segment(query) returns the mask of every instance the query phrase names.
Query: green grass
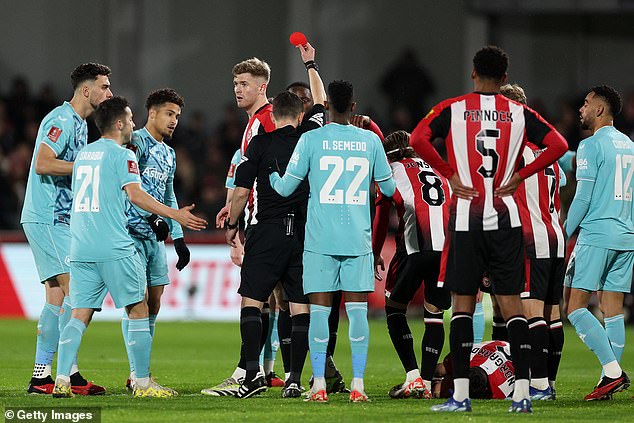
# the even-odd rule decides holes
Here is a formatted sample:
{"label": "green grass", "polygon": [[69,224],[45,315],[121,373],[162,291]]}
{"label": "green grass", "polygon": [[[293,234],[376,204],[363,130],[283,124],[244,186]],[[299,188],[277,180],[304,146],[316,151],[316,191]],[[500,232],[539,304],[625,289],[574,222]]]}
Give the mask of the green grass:
{"label": "green grass", "polygon": [[[125,392],[124,385],[127,375],[127,362],[119,324],[98,322],[92,323],[84,337],[79,357],[80,367],[85,376],[107,387],[109,393],[102,397],[76,397],[72,399],[56,399],[40,396],[29,396],[25,392],[32,368],[35,339],[35,322],[0,319],[0,403],[3,407],[12,406],[34,407],[63,406],[101,407],[103,422],[129,422],[276,421],[301,422],[362,421],[366,422],[445,421],[496,422],[529,418],[532,422],[601,421],[634,421],[634,402],[629,392],[618,394],[613,401],[584,403],[582,399],[597,381],[600,370],[598,361],[569,328],[558,381],[558,401],[534,404],[534,416],[512,416],[507,413],[508,401],[473,401],[474,412],[463,415],[433,414],[428,407],[440,401],[410,400],[391,400],[386,396],[389,388],[403,379],[404,374],[387,335],[384,320],[373,320],[371,324],[371,341],[366,380],[366,390],[372,401],[366,404],[349,404],[345,395],[331,395],[329,404],[308,404],[296,399],[281,399],[279,389],[269,390],[260,397],[244,400],[205,397],[199,394],[201,389],[217,383],[229,375],[238,360],[239,328],[237,323],[178,323],[158,322],[152,361],[152,371],[160,382],[179,391],[181,395],[173,399],[133,399]],[[351,374],[346,324],[341,323],[340,339],[335,358],[348,383]],[[634,350],[626,348],[622,361],[625,369],[631,369],[634,362]],[[421,322],[412,322],[415,338],[419,343],[423,326]],[[311,366],[308,362],[303,380],[306,385]],[[634,329],[628,327],[627,338],[632,339]],[[282,373],[280,357],[277,364],[278,373]]]}

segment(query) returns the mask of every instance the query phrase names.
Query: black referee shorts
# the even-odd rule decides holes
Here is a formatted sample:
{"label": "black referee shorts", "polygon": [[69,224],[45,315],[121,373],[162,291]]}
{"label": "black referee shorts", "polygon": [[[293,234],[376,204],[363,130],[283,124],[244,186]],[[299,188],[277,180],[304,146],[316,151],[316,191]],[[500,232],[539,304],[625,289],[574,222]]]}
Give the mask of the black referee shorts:
{"label": "black referee shorts", "polygon": [[490,231],[480,231],[462,232],[448,231],[449,243],[446,270],[445,286],[451,291],[459,295],[476,295],[482,283],[485,272],[491,281],[491,292],[495,295],[518,295],[523,292],[525,278],[523,237],[521,228],[512,228]]}
{"label": "black referee shorts", "polygon": [[386,279],[385,290],[385,296],[396,303],[407,304],[414,298],[417,291],[424,282],[424,300],[436,307],[445,310],[451,306],[451,300],[449,291],[437,286],[440,267],[441,253],[433,251],[426,251],[409,254],[403,249],[398,249],[390,263]]}
{"label": "black referee shorts", "polygon": [[245,253],[241,270],[241,281],[238,293],[242,296],[262,302],[266,302],[279,280],[282,284],[285,297],[289,302],[307,304],[308,300],[303,291],[302,273],[303,269],[302,261],[304,241],[304,223],[295,224],[294,235],[286,236],[286,227],[281,221],[277,223],[259,222],[246,230]]}
{"label": "black referee shorts", "polygon": [[534,258],[526,258],[525,262],[526,276],[526,280],[524,292],[521,295],[523,299],[535,299],[543,301],[547,305],[558,305],[562,297],[563,283],[566,267],[564,258],[546,258],[542,259]]}

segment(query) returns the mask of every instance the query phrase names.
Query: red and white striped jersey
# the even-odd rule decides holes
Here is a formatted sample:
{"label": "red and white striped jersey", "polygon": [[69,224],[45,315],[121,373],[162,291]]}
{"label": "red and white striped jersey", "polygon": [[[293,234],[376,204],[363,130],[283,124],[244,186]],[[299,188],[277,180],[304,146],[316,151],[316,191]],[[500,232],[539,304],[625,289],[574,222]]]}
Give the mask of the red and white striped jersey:
{"label": "red and white striped jersey", "polygon": [[[275,128],[275,125],[272,120],[271,116],[272,110],[272,106],[270,103],[266,103],[251,116],[244,131],[240,148],[241,155],[243,157],[250,142],[253,136],[264,133],[272,132]],[[245,219],[247,226],[258,223],[256,217],[258,204],[257,200],[256,183],[250,193],[248,204],[245,210]]]}
{"label": "red and white striped jersey", "polygon": [[[556,161],[550,166],[524,180],[514,195],[518,203],[523,230],[526,255],[533,258],[563,258],[565,254],[565,240],[560,219],[560,200],[559,196],[560,174],[559,166]],[[522,165],[526,166],[535,160],[540,155],[542,150],[532,143],[527,143],[523,150],[522,157]]]}
{"label": "red and white striped jersey", "polygon": [[250,118],[244,131],[240,148],[241,155],[243,156],[253,136],[264,133],[272,132],[275,128],[275,124],[273,122],[271,117],[272,109],[272,104],[267,103],[256,111]]}
{"label": "red and white striped jersey", "polygon": [[470,367],[480,367],[487,373],[489,385],[492,392],[492,399],[504,399],[513,393],[515,378],[513,362],[511,358],[510,345],[508,342],[500,341],[490,341],[473,345],[470,357]]}
{"label": "red and white striped jersey", "polygon": [[[391,198],[383,197],[379,192],[377,198],[377,209],[375,227],[387,227],[390,213],[385,213],[382,209],[386,206],[388,211],[392,202],[395,206],[399,219],[399,225],[396,240],[398,248],[404,248],[408,255],[422,251],[442,251],[445,237],[445,229],[449,214],[450,189],[447,180],[436,172],[425,162],[419,158],[406,158],[399,161],[390,163],[394,180],[396,184],[396,192]],[[376,237],[383,231],[375,230],[372,235]]]}
{"label": "red and white striped jersey", "polygon": [[[549,147],[538,161],[520,171],[520,176],[524,178],[552,163],[565,152],[567,145],[563,137],[534,110],[498,94],[471,93],[466,95],[441,102],[418,124],[411,137],[411,144],[423,159],[448,179],[456,172],[461,183],[478,191],[480,195],[470,200],[453,197],[450,206],[449,231],[485,231],[520,227],[521,223],[517,204],[513,196],[496,197],[494,190],[508,183],[518,167],[520,155],[527,139],[542,148]],[[437,138],[444,140],[447,152],[448,163],[443,160],[430,143]]]}

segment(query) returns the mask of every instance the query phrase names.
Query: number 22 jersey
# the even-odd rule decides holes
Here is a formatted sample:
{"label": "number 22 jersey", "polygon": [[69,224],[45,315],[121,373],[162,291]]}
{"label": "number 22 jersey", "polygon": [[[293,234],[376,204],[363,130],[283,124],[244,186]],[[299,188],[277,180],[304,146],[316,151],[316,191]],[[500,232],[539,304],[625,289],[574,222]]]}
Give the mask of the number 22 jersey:
{"label": "number 22 jersey", "polygon": [[370,189],[372,180],[378,182],[387,181],[392,175],[381,141],[374,133],[354,126],[329,123],[323,127],[307,132],[300,137],[285,173],[291,177],[302,180],[308,175],[310,189],[304,250],[328,255],[357,256],[371,253]]}

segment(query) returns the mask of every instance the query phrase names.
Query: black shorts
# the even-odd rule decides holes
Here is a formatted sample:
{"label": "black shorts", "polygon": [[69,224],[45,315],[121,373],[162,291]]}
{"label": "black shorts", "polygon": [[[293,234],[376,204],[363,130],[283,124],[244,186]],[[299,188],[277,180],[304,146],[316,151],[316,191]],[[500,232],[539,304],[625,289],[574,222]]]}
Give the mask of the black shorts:
{"label": "black shorts", "polygon": [[425,301],[444,311],[452,305],[449,291],[443,288],[439,288],[437,284],[440,266],[441,253],[433,251],[418,252],[408,255],[404,249],[398,249],[390,263],[386,279],[385,290],[385,296],[396,303],[408,304],[414,297],[423,282]]}
{"label": "black shorts", "polygon": [[241,270],[241,281],[238,293],[242,296],[259,301],[266,302],[273,291],[278,281],[282,284],[285,298],[290,302],[307,304],[308,300],[303,291],[303,281],[302,276],[303,268],[302,261],[304,238],[304,224],[296,224],[292,236],[286,236],[286,227],[280,220],[280,223],[261,222],[248,228],[246,232],[245,253]]}
{"label": "black shorts", "polygon": [[476,295],[482,283],[483,277],[486,273],[491,281],[491,294],[496,295],[518,295],[523,292],[525,278],[523,237],[521,228],[513,228],[491,231],[479,231],[463,232],[447,231],[449,240],[446,269],[445,287],[459,295]]}
{"label": "black shorts", "polygon": [[526,258],[525,263],[526,279],[524,291],[521,295],[523,299],[535,299],[543,301],[548,305],[558,305],[562,297],[563,283],[566,267],[564,258],[547,258],[543,259],[531,258]]}

